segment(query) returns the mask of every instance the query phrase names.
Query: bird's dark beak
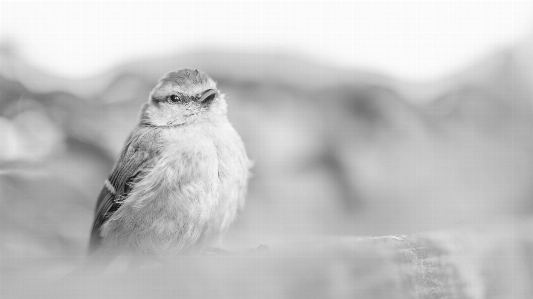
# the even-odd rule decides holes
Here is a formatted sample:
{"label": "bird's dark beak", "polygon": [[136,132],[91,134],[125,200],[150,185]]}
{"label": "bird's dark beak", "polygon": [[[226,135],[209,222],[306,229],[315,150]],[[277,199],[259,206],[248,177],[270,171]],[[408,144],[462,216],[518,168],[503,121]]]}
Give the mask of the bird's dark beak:
{"label": "bird's dark beak", "polygon": [[217,94],[217,90],[213,89],[208,89],[210,90],[206,90],[199,99],[198,102],[204,105],[208,105],[215,99]]}

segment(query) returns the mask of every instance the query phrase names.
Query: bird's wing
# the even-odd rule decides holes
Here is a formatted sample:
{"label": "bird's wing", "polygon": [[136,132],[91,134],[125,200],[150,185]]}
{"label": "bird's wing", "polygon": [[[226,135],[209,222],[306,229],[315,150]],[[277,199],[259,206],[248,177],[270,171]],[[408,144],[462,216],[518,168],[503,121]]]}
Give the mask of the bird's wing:
{"label": "bird's wing", "polygon": [[93,252],[97,249],[101,242],[100,230],[103,225],[123,203],[136,183],[142,179],[153,166],[158,155],[157,144],[158,137],[156,130],[145,128],[139,128],[132,133],[128,139],[119,158],[115,164],[110,176],[106,180],[98,198],[95,211],[95,217],[92,229],[89,247],[89,253]]}

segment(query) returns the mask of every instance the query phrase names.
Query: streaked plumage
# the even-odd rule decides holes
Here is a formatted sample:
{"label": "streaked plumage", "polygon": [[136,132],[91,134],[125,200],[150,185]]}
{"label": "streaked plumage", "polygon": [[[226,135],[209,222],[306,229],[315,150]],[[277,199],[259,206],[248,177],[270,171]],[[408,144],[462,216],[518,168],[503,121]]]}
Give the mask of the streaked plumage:
{"label": "streaked plumage", "polygon": [[97,202],[90,243],[90,253],[102,248],[107,251],[125,250],[141,254],[169,255],[198,250],[217,241],[233,221],[239,209],[243,207],[248,177],[249,162],[241,139],[227,119],[225,98],[216,88],[216,84],[204,73],[194,70],[184,69],[164,75],[151,93],[147,104],[141,109],[140,122],[130,135],[112,172],[106,181]]}

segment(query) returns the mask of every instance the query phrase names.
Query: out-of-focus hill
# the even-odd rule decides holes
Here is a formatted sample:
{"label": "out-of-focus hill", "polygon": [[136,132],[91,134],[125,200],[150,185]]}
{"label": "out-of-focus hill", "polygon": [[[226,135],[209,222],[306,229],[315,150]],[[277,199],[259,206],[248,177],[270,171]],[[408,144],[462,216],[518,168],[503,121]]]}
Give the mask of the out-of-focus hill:
{"label": "out-of-focus hill", "polygon": [[136,123],[139,108],[156,82],[165,72],[183,67],[198,68],[208,72],[228,98],[230,120],[243,137],[250,155],[255,162],[246,209],[228,235],[228,245],[235,247],[255,246],[260,243],[274,244],[285,238],[296,239],[315,234],[346,234],[365,235],[402,234],[450,227],[495,222],[501,217],[529,213],[531,209],[531,181],[533,177],[532,126],[530,75],[521,65],[528,54],[522,48],[503,50],[440,82],[413,84],[371,73],[327,67],[301,57],[281,54],[218,53],[206,51],[138,61],[119,66],[96,78],[69,80],[50,76],[27,65],[13,53],[2,52],[0,75],[0,249],[2,256],[2,275],[11,275],[36,262],[56,265],[43,271],[60,275],[79,261],[85,250],[96,197],[127,135]]}

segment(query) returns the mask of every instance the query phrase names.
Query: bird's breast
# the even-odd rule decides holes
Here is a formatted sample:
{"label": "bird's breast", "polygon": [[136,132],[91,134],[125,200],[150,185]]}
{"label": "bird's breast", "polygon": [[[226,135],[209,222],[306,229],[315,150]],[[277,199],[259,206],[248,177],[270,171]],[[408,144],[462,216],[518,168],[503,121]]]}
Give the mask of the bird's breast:
{"label": "bird's breast", "polygon": [[175,154],[174,165],[177,170],[175,174],[180,174],[175,183],[179,186],[179,192],[191,192],[187,189],[201,184],[205,190],[202,197],[198,197],[193,203],[198,205],[205,209],[206,224],[206,232],[215,233],[226,230],[236,216],[238,209],[243,206],[249,170],[249,163],[244,146],[240,137],[234,129],[227,121],[216,125],[207,125],[192,127],[185,130],[170,133],[173,141],[169,144]]}

